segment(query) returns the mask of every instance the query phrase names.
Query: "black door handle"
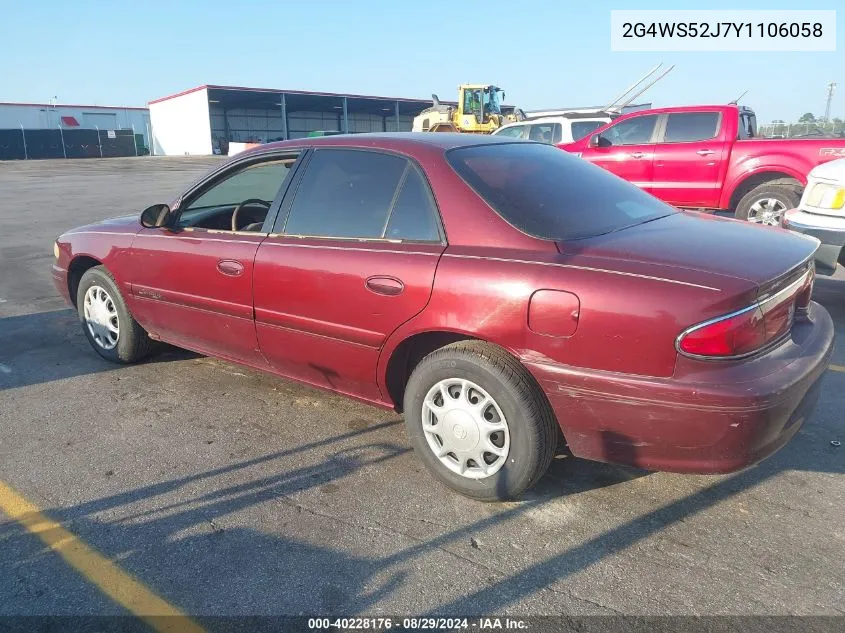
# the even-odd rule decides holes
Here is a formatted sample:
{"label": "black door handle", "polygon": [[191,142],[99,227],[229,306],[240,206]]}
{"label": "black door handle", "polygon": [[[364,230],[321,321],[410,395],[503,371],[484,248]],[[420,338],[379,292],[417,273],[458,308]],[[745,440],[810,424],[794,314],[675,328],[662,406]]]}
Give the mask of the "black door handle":
{"label": "black door handle", "polygon": [[389,296],[395,296],[401,294],[404,289],[404,285],[402,281],[396,278],[387,276],[372,276],[367,279],[365,284],[368,289],[374,293]]}

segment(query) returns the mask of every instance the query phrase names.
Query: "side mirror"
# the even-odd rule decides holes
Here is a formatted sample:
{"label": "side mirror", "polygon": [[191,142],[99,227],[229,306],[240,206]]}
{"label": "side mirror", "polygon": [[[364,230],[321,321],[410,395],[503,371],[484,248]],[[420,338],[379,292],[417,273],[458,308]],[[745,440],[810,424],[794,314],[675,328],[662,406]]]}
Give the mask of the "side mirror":
{"label": "side mirror", "polygon": [[169,218],[170,212],[170,207],[166,204],[156,204],[147,208],[141,213],[140,220],[141,225],[146,228],[155,228],[165,226]]}
{"label": "side mirror", "polygon": [[603,148],[612,146],[612,143],[605,137],[600,134],[594,134],[590,139],[588,145],[591,148]]}

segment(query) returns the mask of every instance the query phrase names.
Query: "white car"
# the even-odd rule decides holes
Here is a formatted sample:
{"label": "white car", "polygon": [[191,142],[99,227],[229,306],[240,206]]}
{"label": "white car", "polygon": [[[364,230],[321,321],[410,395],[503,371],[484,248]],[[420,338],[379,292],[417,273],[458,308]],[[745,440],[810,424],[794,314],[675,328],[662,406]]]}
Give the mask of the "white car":
{"label": "white car", "polygon": [[558,116],[546,116],[505,125],[495,131],[492,135],[537,141],[550,144],[571,143],[580,139],[599,127],[611,121],[610,117],[605,116],[585,117]]}
{"label": "white car", "polygon": [[813,236],[821,241],[821,245],[816,253],[817,272],[824,274],[833,274],[842,257],[843,246],[845,246],[845,158],[840,158],[817,166],[809,172],[807,185],[803,193],[798,207],[785,212],[783,222],[784,227],[793,231]]}

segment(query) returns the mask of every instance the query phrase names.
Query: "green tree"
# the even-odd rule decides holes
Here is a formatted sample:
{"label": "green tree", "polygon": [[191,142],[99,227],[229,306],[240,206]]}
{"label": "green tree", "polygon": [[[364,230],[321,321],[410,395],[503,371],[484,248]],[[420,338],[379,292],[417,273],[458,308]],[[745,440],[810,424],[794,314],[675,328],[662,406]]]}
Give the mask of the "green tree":
{"label": "green tree", "polygon": [[810,123],[815,122],[816,118],[815,117],[811,112],[808,112],[804,114],[799,118],[799,122],[804,123]]}

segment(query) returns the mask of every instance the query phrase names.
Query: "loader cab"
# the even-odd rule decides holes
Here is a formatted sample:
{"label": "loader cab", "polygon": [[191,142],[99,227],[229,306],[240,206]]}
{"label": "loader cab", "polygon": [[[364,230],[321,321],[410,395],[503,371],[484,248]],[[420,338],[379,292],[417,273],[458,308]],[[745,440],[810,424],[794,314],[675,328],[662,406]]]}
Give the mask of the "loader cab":
{"label": "loader cab", "polygon": [[481,125],[488,123],[491,115],[501,115],[501,104],[504,97],[504,92],[496,86],[488,85],[464,85],[459,87],[460,97],[460,110],[459,115],[464,126],[468,117],[474,117],[476,124]]}

